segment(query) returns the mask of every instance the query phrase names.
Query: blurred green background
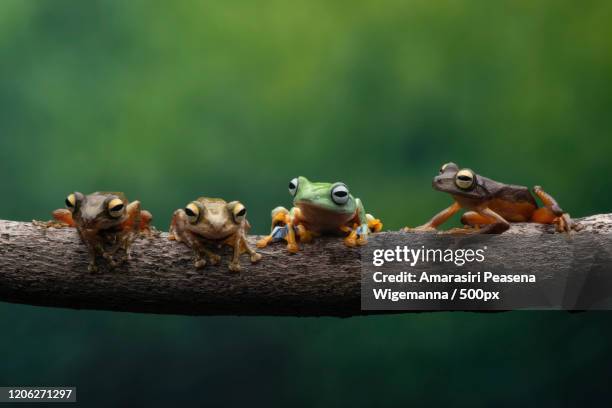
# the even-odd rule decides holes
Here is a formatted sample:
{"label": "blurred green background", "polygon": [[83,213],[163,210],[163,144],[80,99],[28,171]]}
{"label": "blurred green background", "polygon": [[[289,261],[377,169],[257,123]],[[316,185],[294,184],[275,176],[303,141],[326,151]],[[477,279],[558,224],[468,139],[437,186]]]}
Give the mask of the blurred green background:
{"label": "blurred green background", "polygon": [[[241,200],[248,208],[254,233],[267,232],[271,207],[291,204],[286,182],[299,174],[321,182],[342,180],[389,229],[418,225],[450,203],[449,196],[432,191],[430,181],[442,164],[451,160],[497,180],[531,186],[540,183],[574,216],[611,211],[612,192],[612,24],[611,1],[343,1],[339,0],[259,1],[65,1],[3,0],[0,5],[0,218],[17,220],[46,219],[71,191],[121,190],[153,212],[156,226],[166,230],[171,212],[201,194]],[[395,406],[421,400],[478,406],[511,406],[530,403],[552,406],[573,406],[597,400],[609,393],[612,329],[609,313],[518,312],[498,314],[445,313],[354,318],[196,318],[63,310],[1,304],[0,385],[77,385],[80,401],[93,406],[145,402],[148,406],[181,403],[288,406]]]}

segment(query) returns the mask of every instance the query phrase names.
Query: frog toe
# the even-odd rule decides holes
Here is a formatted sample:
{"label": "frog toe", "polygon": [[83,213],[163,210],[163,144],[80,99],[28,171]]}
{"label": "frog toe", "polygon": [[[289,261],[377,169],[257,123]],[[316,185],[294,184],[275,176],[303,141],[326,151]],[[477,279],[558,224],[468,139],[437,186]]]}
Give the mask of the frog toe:
{"label": "frog toe", "polygon": [[287,246],[287,248],[288,252],[292,253],[296,253],[299,252],[299,245],[298,247],[297,243],[289,243]]}
{"label": "frog toe", "polygon": [[251,253],[250,259],[251,263],[255,263],[259,262],[262,258],[262,255],[258,253],[253,253],[252,255]]}
{"label": "frog toe", "polygon": [[374,218],[371,214],[366,214],[367,225],[371,232],[376,233],[381,231],[383,227],[383,224],[380,219],[378,219]]}
{"label": "frog toe", "polygon": [[98,267],[94,260],[93,261],[89,263],[88,267],[88,271],[91,273],[97,273],[98,271]]}
{"label": "frog toe", "polygon": [[230,262],[228,267],[230,271],[235,272],[240,272],[241,270],[241,266],[239,262]]}
{"label": "frog toe", "polygon": [[203,269],[206,265],[206,261],[203,259],[196,259],[194,263],[195,268],[199,270],[199,269]]}
{"label": "frog toe", "polygon": [[345,245],[349,247],[353,247],[357,246],[357,238],[353,236],[350,236],[344,239],[344,241]]}
{"label": "frog toe", "polygon": [[256,242],[256,246],[259,248],[265,248],[272,240],[272,236],[267,236],[263,238]]}
{"label": "frog toe", "polygon": [[564,214],[556,218],[554,222],[557,232],[564,233],[569,233],[573,230],[579,230],[580,228],[576,226],[576,224],[566,212]]}

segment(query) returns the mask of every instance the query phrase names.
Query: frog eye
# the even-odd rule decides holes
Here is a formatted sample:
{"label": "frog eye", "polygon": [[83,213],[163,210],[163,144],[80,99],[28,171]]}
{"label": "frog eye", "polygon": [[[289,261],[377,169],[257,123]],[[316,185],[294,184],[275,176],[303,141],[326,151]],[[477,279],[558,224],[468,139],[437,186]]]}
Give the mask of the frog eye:
{"label": "frog eye", "polygon": [[233,208],[232,212],[233,214],[234,219],[236,223],[240,223],[245,219],[246,215],[246,208],[241,203],[237,203]]}
{"label": "frog eye", "polygon": [[469,169],[461,169],[456,175],[455,180],[455,184],[460,188],[465,190],[469,189],[474,185],[475,177],[473,172]]}
{"label": "frog eye", "polygon": [[338,183],[332,188],[331,195],[332,201],[338,205],[342,205],[347,203],[349,199],[349,192],[347,186],[342,183]]}
{"label": "frog eye", "polygon": [[184,210],[187,216],[190,223],[194,223],[198,221],[200,213],[200,209],[199,208],[196,204],[192,202],[187,205]]}
{"label": "frog eye", "polygon": [[439,173],[441,174],[448,170],[449,168],[453,168],[457,169],[457,165],[456,164],[452,162],[449,162],[445,164],[440,168]]}
{"label": "frog eye", "polygon": [[291,195],[294,196],[296,195],[299,183],[298,178],[293,178],[289,183],[288,188]]}
{"label": "frog eye", "polygon": [[75,209],[76,205],[76,196],[75,194],[71,194],[67,196],[65,200],[66,207],[71,211],[72,211]]}
{"label": "frog eye", "polygon": [[116,218],[120,217],[123,213],[125,206],[122,200],[118,198],[114,198],[108,202],[108,210],[109,214],[113,217]]}

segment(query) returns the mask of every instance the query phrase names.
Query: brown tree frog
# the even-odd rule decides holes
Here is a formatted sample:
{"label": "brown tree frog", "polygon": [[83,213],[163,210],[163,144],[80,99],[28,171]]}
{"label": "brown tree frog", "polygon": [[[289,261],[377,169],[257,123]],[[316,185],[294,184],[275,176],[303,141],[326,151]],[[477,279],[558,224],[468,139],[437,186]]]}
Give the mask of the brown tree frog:
{"label": "brown tree frog", "polygon": [[366,244],[368,235],[372,232],[379,232],[382,228],[381,221],[366,213],[361,200],[352,196],[344,183],[338,182],[334,183],[310,182],[306,177],[296,177],[289,182],[289,191],[293,198],[293,207],[290,211],[283,207],[277,207],[272,212],[272,221],[271,234],[260,240],[256,245],[261,248],[266,247],[269,243],[283,240],[287,242],[287,250],[293,254],[299,251],[297,240],[301,242],[308,242],[315,236],[325,234],[346,235],[343,242],[350,247]]}
{"label": "brown tree frog", "polygon": [[434,178],[432,184],[434,189],[451,194],[454,200],[453,204],[433,217],[428,223],[416,228],[403,228],[404,232],[417,231],[428,231],[435,230],[461,209],[469,210],[461,218],[461,222],[465,225],[473,228],[475,232],[486,234],[493,234],[502,233],[510,228],[510,223],[519,222],[532,222],[544,224],[555,224],[557,232],[568,232],[577,226],[567,213],[563,211],[554,199],[539,186],[533,187],[533,192],[543,202],[543,207],[539,207],[534,197],[527,187],[504,184],[479,175],[468,169],[461,169],[454,163],[447,163],[440,168],[439,175]]}
{"label": "brown tree frog", "polygon": [[228,268],[235,273],[241,271],[240,255],[245,252],[249,254],[251,263],[256,263],[261,259],[261,255],[257,253],[248,245],[246,235],[251,226],[246,218],[246,207],[238,201],[227,202],[222,199],[201,197],[191,202],[183,209],[176,210],[171,221],[169,239],[183,242],[195,252],[195,267],[200,270],[206,266],[205,254],[214,265],[220,263],[220,256],[212,252],[207,246],[216,246],[227,245],[233,248],[233,255]]}
{"label": "brown tree frog", "polygon": [[[77,192],[68,195],[65,200],[66,208],[55,210],[52,214],[56,222],[51,222],[47,226],[64,227],[75,227],[82,240],[86,245],[90,256],[89,271],[94,272],[98,270],[96,259],[98,255],[106,259],[111,267],[115,267],[119,264],[128,261],[130,257],[130,246],[140,233],[150,233],[152,214],[142,209],[139,201],[129,202],[123,193],[117,192],[98,192],[87,195]],[[124,252],[120,259],[114,258],[120,249]]]}

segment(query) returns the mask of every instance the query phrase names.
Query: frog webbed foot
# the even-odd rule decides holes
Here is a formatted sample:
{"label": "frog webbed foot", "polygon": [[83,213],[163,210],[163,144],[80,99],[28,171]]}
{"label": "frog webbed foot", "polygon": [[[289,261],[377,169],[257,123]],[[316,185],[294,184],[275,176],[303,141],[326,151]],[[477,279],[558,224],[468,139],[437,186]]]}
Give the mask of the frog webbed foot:
{"label": "frog webbed foot", "polygon": [[290,212],[284,207],[280,206],[273,209],[271,213],[272,223],[272,227],[270,235],[264,237],[257,242],[256,245],[259,248],[264,248],[271,243],[279,241],[286,238],[287,232],[287,225],[289,221],[290,216]]}
{"label": "frog webbed foot", "polygon": [[307,230],[302,224],[296,226],[296,230],[299,240],[303,243],[307,243],[312,241],[314,237],[314,235],[311,231]]}
{"label": "frog webbed foot", "polygon": [[231,261],[228,266],[228,269],[233,272],[240,272],[241,270],[242,269],[239,261]]}
{"label": "frog webbed foot", "polygon": [[95,260],[91,260],[88,265],[88,272],[93,274],[98,272],[99,270],[99,269]]}
{"label": "frog webbed foot", "polygon": [[115,261],[114,252],[106,252],[106,251],[101,253],[102,257],[105,259],[108,264],[112,269],[116,268],[119,264],[119,263],[116,259]]}
{"label": "frog webbed foot", "polygon": [[208,256],[209,260],[212,265],[219,265],[221,261],[221,257],[218,255],[213,253],[209,253]]}
{"label": "frog webbed foot", "polygon": [[[363,225],[361,226],[354,225],[353,228],[347,227],[340,229],[345,232],[349,232],[348,236],[344,238],[345,245],[349,247],[353,247],[367,243],[367,231],[367,225],[363,230]],[[360,231],[362,232],[360,235]]]}
{"label": "frog webbed foot", "polygon": [[[299,247],[296,241],[295,237],[296,231],[293,225],[287,224],[285,225],[278,225],[274,227],[270,235],[265,237],[258,241],[256,245],[258,248],[262,248],[266,247],[269,243],[281,241],[283,240],[287,242],[287,250],[291,253],[295,253],[299,252]],[[297,232],[299,236],[299,228]]]}
{"label": "frog webbed foot", "polygon": [[555,225],[556,231],[562,233],[564,232],[569,233],[573,230],[580,230],[581,226],[573,221],[568,213],[564,213],[560,216],[556,217],[553,223]]}
{"label": "frog webbed foot", "polygon": [[379,219],[374,218],[371,214],[366,214],[367,226],[370,231],[370,232],[375,233],[379,232],[383,229],[383,224],[381,220]]}
{"label": "frog webbed foot", "polygon": [[205,267],[207,262],[206,261],[204,258],[200,257],[196,257],[195,261],[194,259],[194,264],[195,268],[199,270],[204,268]]}
{"label": "frog webbed foot", "polygon": [[299,251],[299,247],[297,243],[293,242],[294,243],[288,243],[287,246],[287,251],[293,254],[298,253]]}

